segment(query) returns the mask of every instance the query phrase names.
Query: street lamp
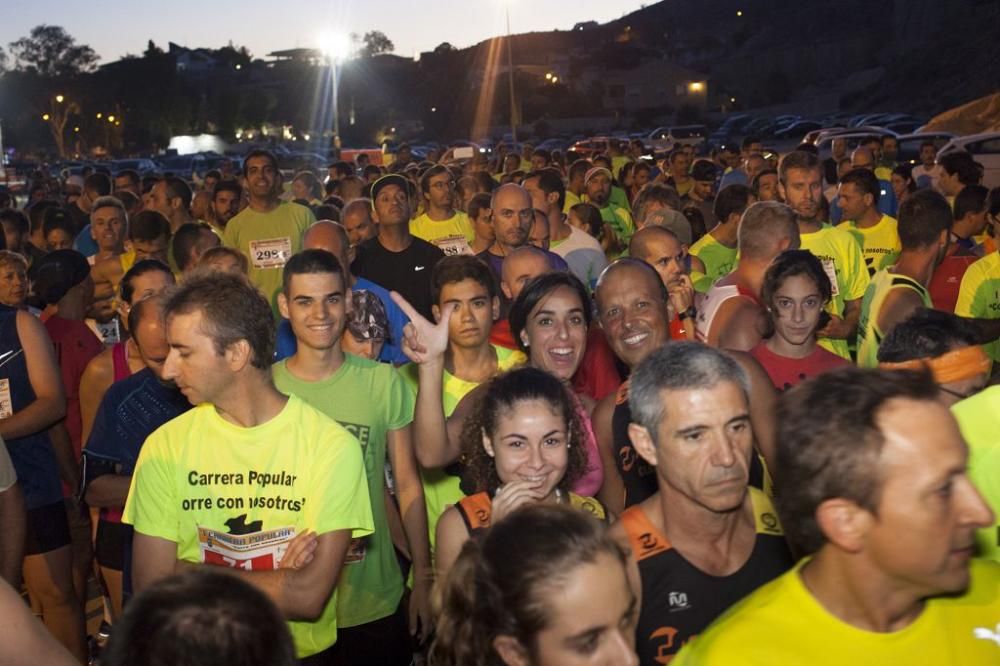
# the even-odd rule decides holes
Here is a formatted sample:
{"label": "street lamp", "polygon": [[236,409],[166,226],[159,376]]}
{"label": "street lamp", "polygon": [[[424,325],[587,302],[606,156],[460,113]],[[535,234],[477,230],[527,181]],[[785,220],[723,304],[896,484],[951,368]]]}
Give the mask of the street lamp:
{"label": "street lamp", "polygon": [[55,96],[55,98],[56,102],[61,104],[64,100],[64,96],[61,94],[59,94]]}
{"label": "street lamp", "polygon": [[505,4],[506,30],[507,51],[509,82],[510,112],[512,143],[517,144],[517,118],[514,88],[514,73],[512,61],[512,43],[510,27],[509,8],[509,4]]}
{"label": "street lamp", "polygon": [[338,92],[339,79],[338,74],[339,63],[349,55],[350,49],[350,39],[345,33],[328,33],[321,38],[321,49],[328,61],[331,70],[334,145],[338,150],[342,147],[339,129]]}

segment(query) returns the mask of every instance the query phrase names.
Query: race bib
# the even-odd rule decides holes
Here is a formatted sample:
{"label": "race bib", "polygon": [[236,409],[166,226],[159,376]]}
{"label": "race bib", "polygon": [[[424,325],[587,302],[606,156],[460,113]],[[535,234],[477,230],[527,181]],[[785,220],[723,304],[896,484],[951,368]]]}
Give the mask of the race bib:
{"label": "race bib", "polygon": [[291,239],[287,237],[250,241],[249,245],[251,262],[255,268],[261,269],[280,268],[286,264],[292,253]]}
{"label": "race bib", "polygon": [[120,341],[120,331],[118,318],[116,317],[105,323],[96,322],[98,334],[105,346],[112,346]]}
{"label": "race bib", "polygon": [[467,240],[464,235],[451,236],[443,237],[435,240],[434,243],[447,256],[451,256],[465,254],[469,255],[473,254]]}
{"label": "race bib", "polygon": [[0,379],[0,420],[10,418],[14,413],[12,405],[9,382],[9,379],[5,378]]}
{"label": "race bib", "polygon": [[821,262],[826,273],[831,283],[832,291],[832,296],[835,297],[839,295],[839,288],[834,261],[827,259],[822,259]]}
{"label": "race bib", "polygon": [[285,527],[239,535],[235,535],[199,526],[198,530],[199,546],[202,563],[241,569],[247,571],[264,571],[277,569],[287,549],[288,544],[295,535],[295,527]]}

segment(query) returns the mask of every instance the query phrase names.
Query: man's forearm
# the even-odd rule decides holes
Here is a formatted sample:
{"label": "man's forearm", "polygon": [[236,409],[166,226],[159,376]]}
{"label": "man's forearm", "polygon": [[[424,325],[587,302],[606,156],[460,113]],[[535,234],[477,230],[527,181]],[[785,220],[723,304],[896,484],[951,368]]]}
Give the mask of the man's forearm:
{"label": "man's forearm", "polygon": [[105,474],[92,480],[87,486],[84,498],[88,505],[95,507],[123,507],[126,501],[132,477],[113,474]]}
{"label": "man's forearm", "polygon": [[0,494],[0,529],[4,537],[0,540],[0,576],[16,589],[20,587],[21,569],[24,551],[25,529],[25,507],[19,482],[15,484]]}
{"label": "man's forearm", "polygon": [[6,419],[0,420],[0,437],[7,441],[37,433],[46,429],[64,418],[66,409],[65,400],[60,396],[51,398],[39,398],[23,409]]}

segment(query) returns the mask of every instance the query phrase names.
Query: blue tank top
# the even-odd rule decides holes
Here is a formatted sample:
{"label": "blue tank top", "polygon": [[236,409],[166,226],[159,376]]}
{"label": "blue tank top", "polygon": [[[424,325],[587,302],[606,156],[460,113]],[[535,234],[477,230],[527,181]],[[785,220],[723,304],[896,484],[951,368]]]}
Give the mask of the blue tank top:
{"label": "blue tank top", "polygon": [[[47,430],[34,434],[6,441],[6,445],[18,476],[27,510],[62,501],[62,490],[55,456]],[[19,338],[16,325],[17,310],[0,305],[0,380],[7,382],[10,395],[10,406],[5,408],[17,413],[35,401],[36,397],[29,380],[24,351]]]}

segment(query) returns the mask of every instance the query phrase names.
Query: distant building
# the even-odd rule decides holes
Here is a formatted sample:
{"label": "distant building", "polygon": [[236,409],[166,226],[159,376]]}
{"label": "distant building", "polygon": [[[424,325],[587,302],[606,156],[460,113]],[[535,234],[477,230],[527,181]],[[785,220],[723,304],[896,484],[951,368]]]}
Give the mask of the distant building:
{"label": "distant building", "polygon": [[581,31],[595,29],[599,27],[599,23],[596,21],[591,20],[591,21],[580,22],[575,24],[572,29],[574,31]]}
{"label": "distant building", "polygon": [[207,73],[221,64],[219,60],[212,54],[210,50],[201,48],[189,49],[170,42],[168,54],[174,57],[176,69],[179,73],[198,74]]}
{"label": "distant building", "polygon": [[591,66],[583,69],[579,78],[574,84],[584,89],[598,85],[602,90],[602,108],[607,111],[632,112],[643,109],[669,107],[676,109],[685,106],[706,109],[709,90],[708,75],[665,60],[651,59],[642,61],[636,68],[619,69],[603,66]]}

